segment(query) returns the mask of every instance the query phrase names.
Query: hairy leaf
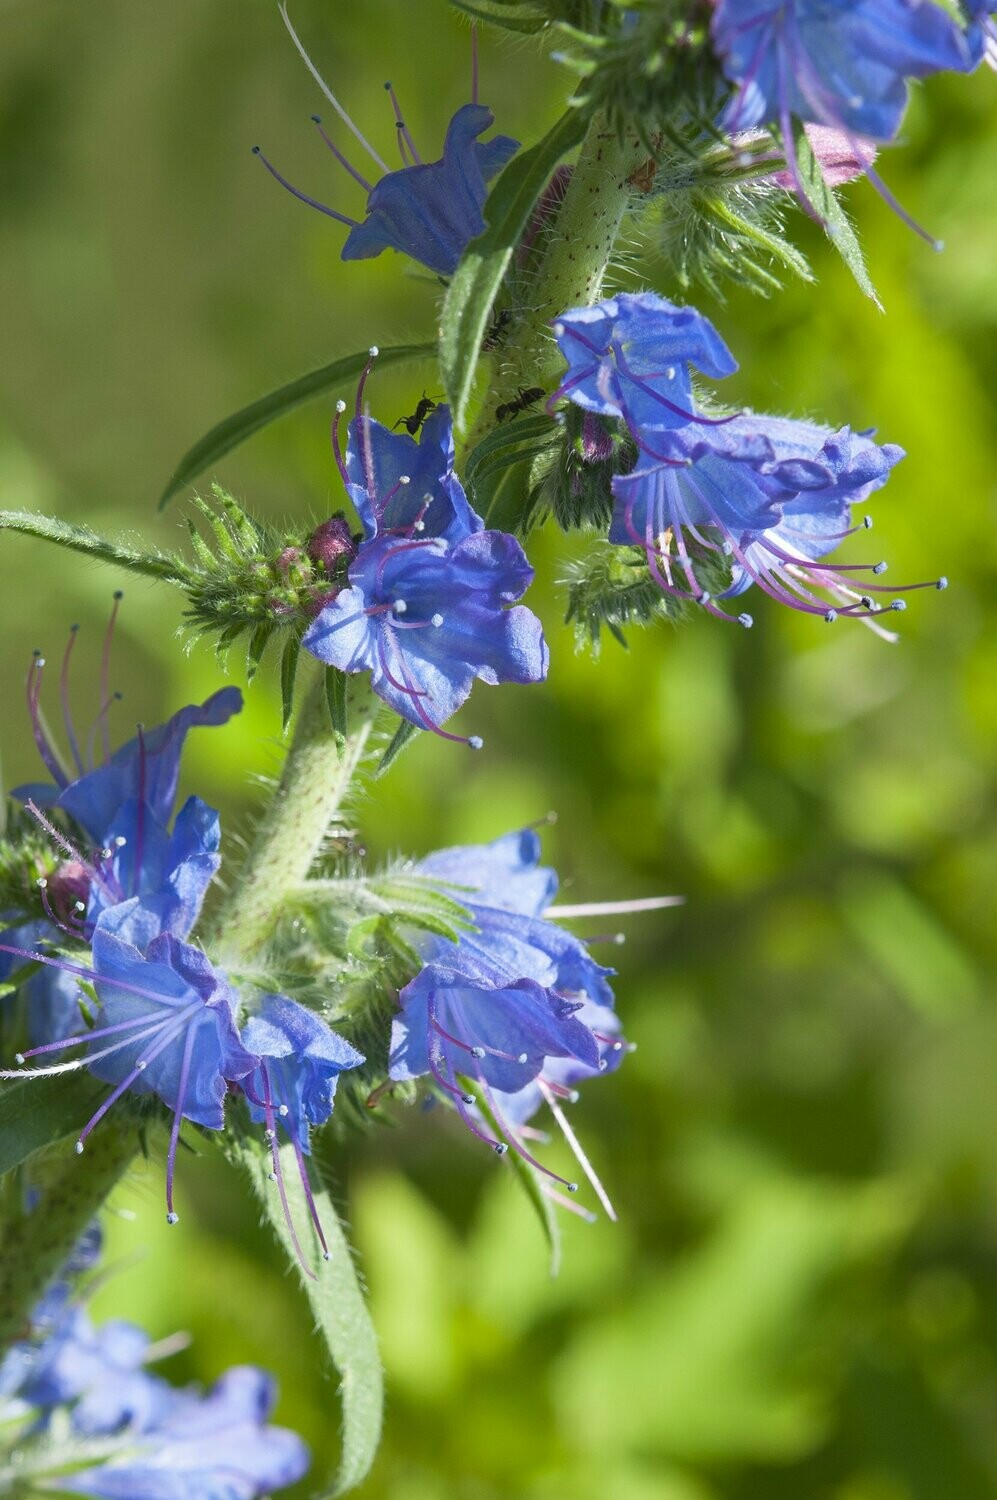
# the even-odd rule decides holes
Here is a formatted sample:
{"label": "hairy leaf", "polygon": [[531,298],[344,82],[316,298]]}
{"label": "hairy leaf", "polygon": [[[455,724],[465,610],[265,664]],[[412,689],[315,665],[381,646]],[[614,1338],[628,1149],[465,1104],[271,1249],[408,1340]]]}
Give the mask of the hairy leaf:
{"label": "hairy leaf", "polygon": [[115,564],[128,570],[183,586],[189,579],[189,568],[181,559],[164,554],[143,552],[124,543],[104,538],[85,526],[77,525],[55,518],[22,511],[0,511],[0,530],[13,531],[43,539],[98,560]]}
{"label": "hairy leaf", "polygon": [[[312,1276],[301,1274],[301,1281],[331,1364],[339,1374],[342,1409],[342,1449],[337,1475],[327,1484],[318,1483],[311,1492],[317,1500],[330,1500],[357,1487],[368,1474],[380,1440],[383,1414],[383,1378],[377,1340],[345,1230],[326,1187],[313,1181],[314,1197],[331,1256],[323,1261],[310,1230],[309,1212],[292,1145],[285,1143],[280,1150],[281,1167],[290,1214],[298,1232]],[[268,1222],[293,1267],[301,1269],[275,1184],[270,1180],[271,1160],[261,1141],[237,1138],[234,1131],[227,1132],[225,1149],[247,1175]]]}
{"label": "hairy leaf", "polygon": [[498,178],[484,207],[487,230],[467,248],[448,288],[442,312],[440,350],[441,369],[457,427],[463,426],[477,363],[495,299],[515,249],[524,232],[536,202],[561,158],[581,141],[586,124],[578,111],[568,110],[537,145],[513,158]]}
{"label": "hairy leaf", "polygon": [[0,1083],[0,1175],[20,1165],[33,1153],[79,1131],[92,1114],[107,1088],[82,1069],[78,1074],[71,1073],[50,1077],[14,1079]]}
{"label": "hairy leaf", "polygon": [[827,183],[802,124],[798,124],[794,129],[795,142],[785,142],[787,153],[795,149],[800,179],[810,204],[861,290],[882,311],[883,307],[869,274],[857,235],[835,192]]}
{"label": "hairy leaf", "polygon": [[455,8],[475,19],[515,32],[533,34],[545,28],[549,23],[544,11],[537,5],[504,0],[450,0]]}
{"label": "hairy leaf", "polygon": [[[180,460],[159,501],[160,509],[205,470],[265,426],[306,402],[329,392],[358,377],[369,357],[369,351],[364,350],[309,372],[265,395],[220,422],[199,440]],[[430,358],[436,353],[432,344],[414,344],[381,349],[378,363],[382,367],[411,360]]]}
{"label": "hairy leaf", "polygon": [[379,762],[375,773],[377,777],[383,776],[403,750],[423,731],[409,721],[402,719],[399,724],[398,728]]}

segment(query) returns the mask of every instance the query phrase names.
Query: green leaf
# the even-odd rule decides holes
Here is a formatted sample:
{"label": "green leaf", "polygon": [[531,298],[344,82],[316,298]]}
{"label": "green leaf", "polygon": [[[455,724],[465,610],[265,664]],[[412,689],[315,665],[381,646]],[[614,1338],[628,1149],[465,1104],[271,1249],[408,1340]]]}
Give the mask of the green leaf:
{"label": "green leaf", "polygon": [[[369,351],[364,350],[309,372],[251,403],[216,425],[185,454],[178,464],[159,501],[159,508],[164,508],[175,495],[192,483],[196,477],[265,426],[304,403],[357,378],[369,358]],[[383,367],[410,360],[432,358],[435,352],[433,345],[415,344],[381,349],[378,364]]]}
{"label": "green leaf", "polygon": [[[541,1189],[538,1172],[514,1150],[510,1149],[503,1155],[503,1160],[512,1170],[525,1191],[528,1199],[535,1210],[550,1253],[550,1274],[557,1277],[561,1261],[561,1247],[560,1232],[551,1201]],[[503,1134],[478,1080],[459,1074],[457,1081],[460,1087],[475,1097],[477,1107],[496,1139],[504,1139]]]}
{"label": "green leaf", "polygon": [[345,743],[348,729],[347,688],[347,675],[336,667],[327,666],[325,670],[325,681],[326,699],[330,721],[340,750]]}
{"label": "green leaf", "polygon": [[98,560],[111,563],[137,573],[183,586],[189,582],[189,569],[180,559],[163,554],[141,552],[125,544],[102,537],[88,528],[55,518],[22,511],[0,511],[0,531],[7,530],[40,538]]}
{"label": "green leaf", "polygon": [[505,0],[450,0],[454,7],[475,19],[516,32],[532,34],[544,29],[549,23],[542,9],[529,3],[518,3],[514,0],[507,4]]}
{"label": "green leaf", "polygon": [[287,639],[281,658],[282,730],[286,734],[293,712],[294,687],[301,644],[301,635],[293,632]]}
{"label": "green leaf", "polygon": [[467,248],[448,288],[442,312],[440,351],[441,369],[457,427],[463,426],[469,396],[493,304],[515,248],[522,236],[536,202],[561,158],[581,141],[587,123],[581,111],[569,109],[537,145],[513,158],[498,178],[483,209],[487,230]]}
{"label": "green leaf", "polygon": [[400,754],[422,730],[412,722],[402,719],[390,743],[379,761],[375,775],[379,777],[383,776]]}
{"label": "green leaf", "polygon": [[106,1090],[106,1086],[95,1080],[87,1071],[50,1077],[14,1079],[0,1084],[0,1175],[18,1166],[34,1152],[78,1132],[90,1117]]}
{"label": "green leaf", "polygon": [[[883,307],[870,277],[859,241],[854,229],[834,191],[828,185],[802,125],[794,126],[795,149],[800,179],[810,204],[861,290],[882,311]],[[787,155],[793,148],[793,143],[784,142]]]}
{"label": "green leaf", "polygon": [[[327,1189],[313,1181],[315,1202],[330,1251],[330,1260],[324,1261],[317,1252],[309,1228],[309,1211],[292,1146],[286,1142],[280,1149],[281,1168],[291,1217],[304,1245],[312,1276],[302,1275],[302,1283],[331,1362],[339,1374],[342,1409],[342,1449],[338,1472],[331,1483],[312,1490],[315,1500],[330,1500],[358,1486],[368,1474],[380,1440],[383,1410],[383,1378],[375,1331],[367,1308],[349,1242]],[[237,1139],[234,1132],[228,1132],[226,1151],[247,1174],[269,1224],[293,1267],[300,1268],[276,1186],[270,1179],[271,1158],[258,1141]]]}

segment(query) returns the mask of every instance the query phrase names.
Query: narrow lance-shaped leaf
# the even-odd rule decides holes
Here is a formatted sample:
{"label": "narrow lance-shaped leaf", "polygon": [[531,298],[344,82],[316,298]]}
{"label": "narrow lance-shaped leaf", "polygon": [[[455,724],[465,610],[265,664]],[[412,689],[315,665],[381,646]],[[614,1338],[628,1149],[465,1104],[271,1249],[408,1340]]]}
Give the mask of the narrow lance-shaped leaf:
{"label": "narrow lance-shaped leaf", "polygon": [[[336,389],[359,376],[370,354],[365,349],[309,372],[265,395],[220,422],[206,434],[181,458],[159,501],[159,508],[165,507],[173,497],[190,484],[204,471],[265,426],[306,402]],[[380,349],[379,367],[412,360],[433,358],[435,347],[426,343]]]}
{"label": "narrow lance-shaped leaf", "polygon": [[383,754],[379,762],[375,773],[377,777],[383,776],[403,750],[419,735],[423,732],[420,728],[409,721],[402,719],[392,739]]}
{"label": "narrow lance-shaped leaf", "polygon": [[[313,1489],[314,1500],[330,1500],[358,1486],[368,1474],[379,1444],[383,1413],[383,1378],[376,1336],[354,1263],[352,1251],[329,1193],[317,1182],[313,1182],[315,1201],[331,1255],[326,1262],[316,1252],[310,1256],[314,1278],[302,1276],[302,1284],[330,1359],[339,1375],[342,1410],[342,1449],[338,1471],[332,1483]],[[275,1183],[270,1180],[270,1157],[260,1141],[238,1140],[230,1132],[225,1149],[247,1175],[274,1234],[295,1268],[298,1263]],[[291,1216],[296,1225],[307,1226],[309,1213],[292,1146],[285,1142],[280,1151],[282,1172]]]}
{"label": "narrow lance-shaped leaf", "polygon": [[12,531],[46,540],[68,549],[105,562],[113,563],[130,571],[183,586],[190,580],[189,568],[181,559],[164,554],[143,552],[124,543],[100,536],[87,527],[77,525],[55,518],[22,511],[0,511],[0,530]]}
{"label": "narrow lance-shaped leaf", "polygon": [[509,3],[504,0],[450,0],[455,8],[475,19],[515,32],[533,34],[545,28],[549,23],[547,16],[539,6],[528,3],[518,3],[514,0]]}
{"label": "narrow lance-shaped leaf", "polygon": [[493,304],[513,253],[526,228],[534,206],[561,158],[581,141],[587,123],[580,110],[569,110],[537,145],[513,158],[498,178],[485,204],[484,215],[488,228],[467,249],[451,281],[444,303],[441,321],[440,360],[443,377],[457,427],[462,426],[478,360]]}
{"label": "narrow lance-shaped leaf", "polygon": [[282,730],[286,734],[293,712],[294,688],[301,642],[301,634],[293,633],[288,638],[285,644],[281,660]]}
{"label": "narrow lance-shaped leaf", "polygon": [[851,272],[860,289],[882,311],[883,307],[869,274],[857,235],[845,211],[832,188],[828,185],[802,124],[794,126],[794,142],[784,142],[787,154],[795,148],[800,180],[812,208],[823,223],[829,237]]}
{"label": "narrow lance-shaped leaf", "polygon": [[107,1091],[105,1085],[96,1080],[87,1071],[55,1077],[14,1079],[0,1085],[0,1176],[20,1165],[33,1153],[78,1132]]}

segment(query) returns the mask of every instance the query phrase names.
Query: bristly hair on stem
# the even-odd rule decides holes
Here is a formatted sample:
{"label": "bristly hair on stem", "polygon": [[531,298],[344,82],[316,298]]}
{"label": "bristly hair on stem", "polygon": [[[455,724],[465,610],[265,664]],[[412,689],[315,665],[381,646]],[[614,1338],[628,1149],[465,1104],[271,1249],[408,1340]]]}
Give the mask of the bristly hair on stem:
{"label": "bristly hair on stem", "polygon": [[[601,650],[602,630],[607,630],[622,646],[627,647],[625,629],[647,626],[663,619],[675,622],[685,619],[697,603],[690,592],[688,604],[674,595],[663,594],[652,575],[643,550],[594,540],[582,558],[570,566],[564,579],[567,596],[566,623],[573,623],[577,650],[589,649],[596,658]],[[719,554],[705,552],[697,562],[700,577],[711,576],[706,586],[712,593],[721,593],[729,581],[729,568],[726,575]]]}

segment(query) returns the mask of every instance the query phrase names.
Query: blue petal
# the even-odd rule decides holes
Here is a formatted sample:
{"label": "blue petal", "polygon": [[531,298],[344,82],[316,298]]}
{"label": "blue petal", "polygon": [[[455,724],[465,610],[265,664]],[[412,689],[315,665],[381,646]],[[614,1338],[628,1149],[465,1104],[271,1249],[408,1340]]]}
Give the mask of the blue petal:
{"label": "blue petal", "polygon": [[[432,412],[421,429],[418,444],[409,434],[393,432],[367,416],[351,422],[345,460],[351,483],[347,487],[368,539],[385,530],[401,531],[412,527],[417,519],[421,520],[421,537],[442,537],[452,543],[483,528],[482,520],[471,508],[454,470],[454,442],[450,408],[443,403]],[[399,487],[400,476],[407,476],[410,483]]]}
{"label": "blue petal", "polygon": [[[286,1127],[296,1136],[303,1149],[308,1152],[310,1126],[323,1123],[332,1113],[339,1072],[362,1065],[365,1059],[354,1047],[332,1030],[320,1017],[285,996],[264,995],[259,1013],[248,1020],[242,1031],[242,1042],[246,1049],[266,1063],[273,1103],[287,1106]],[[259,1123],[266,1119],[266,1110],[249,1100],[250,1118]],[[258,1097],[266,1097],[259,1069],[253,1075],[253,1088]]]}
{"label": "blue petal", "polygon": [[459,108],[449,124],[442,159],[432,163],[413,165],[385,175],[373,188],[368,199],[367,218],[349,232],[342,254],[344,260],[374,257],[387,248],[398,249],[442,276],[452,275],[466,246],[485,230],[483,211],[487,180],[518,151],[518,142],[501,135],[482,147],[476,139],[495,122],[493,114],[486,106],[470,104]]}
{"label": "blue petal", "polygon": [[828,125],[882,141],[894,139],[907,103],[906,80],[946,69],[966,71],[976,65],[981,54],[977,38],[968,36],[941,7],[918,0],[855,0],[844,6],[823,0],[718,0],[711,23],[714,41],[727,77],[740,88],[722,118],[727,129],[741,130],[763,122],[775,123],[784,109],[801,120]]}
{"label": "blue petal", "polygon": [[504,836],[485,845],[457,846],[435,852],[416,864],[416,873],[433,878],[443,885],[459,887],[450,893],[461,903],[509,910],[531,916],[540,916],[555,899],[559,880],[554,869],[539,867],[540,839],[533,829],[525,829]]}
{"label": "blue petal", "polygon": [[[106,842],[113,821],[125,802],[142,794],[160,823],[167,824],[172,814],[179,776],[179,764],[185,738],[191,728],[201,726],[220,726],[242,708],[242,696],[237,688],[228,687],[218,691],[202,704],[185,707],[163,725],[144,735],[144,756],[137,737],[116,751],[109,762],[69,785],[58,798],[58,806],[69,812],[98,844]],[[142,769],[144,758],[144,786]]]}

